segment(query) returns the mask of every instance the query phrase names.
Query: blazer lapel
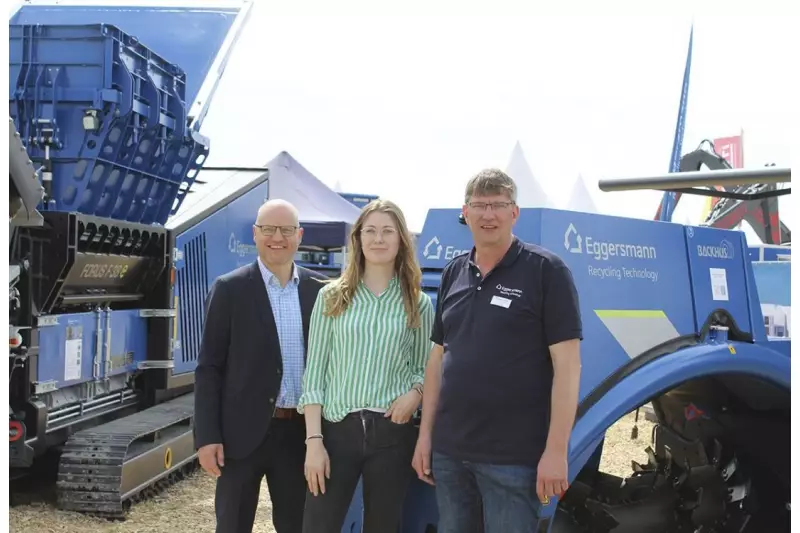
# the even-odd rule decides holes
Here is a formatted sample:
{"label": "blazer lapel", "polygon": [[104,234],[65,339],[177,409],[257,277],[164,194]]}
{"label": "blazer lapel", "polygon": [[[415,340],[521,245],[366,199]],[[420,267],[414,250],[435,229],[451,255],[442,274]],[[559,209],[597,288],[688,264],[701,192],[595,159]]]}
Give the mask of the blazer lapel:
{"label": "blazer lapel", "polygon": [[277,328],[266,288],[257,261],[251,265],[250,272],[250,277],[252,288],[256,303],[256,313],[261,319],[265,327],[267,327],[271,337],[277,339]]}

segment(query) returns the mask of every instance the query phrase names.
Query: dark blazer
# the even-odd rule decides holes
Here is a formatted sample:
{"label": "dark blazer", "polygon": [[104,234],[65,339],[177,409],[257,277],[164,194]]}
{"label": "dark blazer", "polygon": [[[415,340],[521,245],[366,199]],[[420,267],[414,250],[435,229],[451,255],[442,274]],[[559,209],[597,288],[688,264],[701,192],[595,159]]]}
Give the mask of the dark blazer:
{"label": "dark blazer", "polygon": [[[195,376],[195,445],[198,449],[206,444],[223,443],[225,457],[244,458],[254,451],[263,440],[269,427],[280,390],[283,365],[278,335],[266,288],[257,261],[216,278],[207,297],[203,333]],[[311,312],[325,276],[297,266],[299,277],[299,295],[306,353]]]}

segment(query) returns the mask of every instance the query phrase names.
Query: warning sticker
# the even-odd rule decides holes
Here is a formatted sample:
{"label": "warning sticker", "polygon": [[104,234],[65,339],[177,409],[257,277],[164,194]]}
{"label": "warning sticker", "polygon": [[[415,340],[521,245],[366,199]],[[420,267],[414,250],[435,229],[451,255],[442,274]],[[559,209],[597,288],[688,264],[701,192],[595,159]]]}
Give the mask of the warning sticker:
{"label": "warning sticker", "polygon": [[65,381],[77,380],[81,378],[82,348],[82,339],[78,338],[65,340],[65,370],[64,377]]}
{"label": "warning sticker", "polygon": [[710,275],[713,301],[728,301],[729,299],[726,271],[724,268],[710,268]]}

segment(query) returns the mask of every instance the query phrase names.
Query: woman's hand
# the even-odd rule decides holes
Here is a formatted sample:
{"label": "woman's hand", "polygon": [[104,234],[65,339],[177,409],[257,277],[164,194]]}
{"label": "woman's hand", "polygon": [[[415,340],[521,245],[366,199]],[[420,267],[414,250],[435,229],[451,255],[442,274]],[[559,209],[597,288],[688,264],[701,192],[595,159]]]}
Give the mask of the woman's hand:
{"label": "woman's hand", "polygon": [[307,444],[307,448],[305,464],[305,476],[310,491],[314,496],[325,493],[325,479],[330,479],[330,461],[327,452],[321,439],[310,439]]}
{"label": "woman's hand", "polygon": [[391,422],[399,424],[403,424],[408,422],[413,414],[418,408],[421,402],[421,394],[414,389],[397,398],[386,412],[385,417],[387,418],[391,417]]}

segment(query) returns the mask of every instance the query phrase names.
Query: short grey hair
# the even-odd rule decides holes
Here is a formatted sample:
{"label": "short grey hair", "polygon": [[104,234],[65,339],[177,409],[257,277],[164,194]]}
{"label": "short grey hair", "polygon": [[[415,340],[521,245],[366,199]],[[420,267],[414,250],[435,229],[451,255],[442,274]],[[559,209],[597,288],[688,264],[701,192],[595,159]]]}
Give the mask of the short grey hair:
{"label": "short grey hair", "polygon": [[473,195],[477,195],[486,196],[502,194],[506,195],[512,202],[516,203],[517,197],[517,188],[513,179],[503,171],[496,168],[491,168],[482,170],[472,177],[467,184],[465,194],[465,203],[469,203]]}

